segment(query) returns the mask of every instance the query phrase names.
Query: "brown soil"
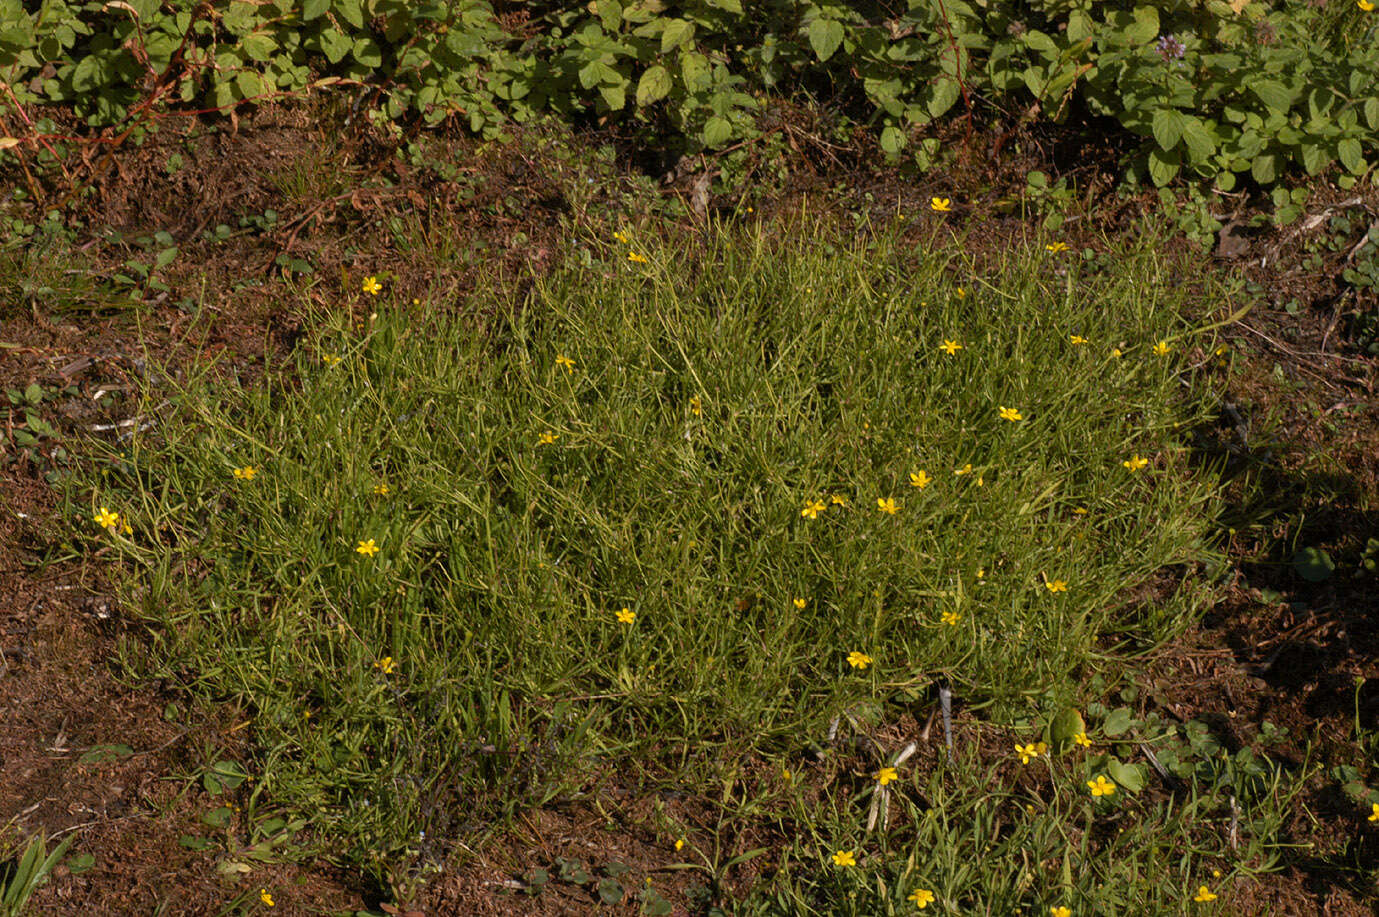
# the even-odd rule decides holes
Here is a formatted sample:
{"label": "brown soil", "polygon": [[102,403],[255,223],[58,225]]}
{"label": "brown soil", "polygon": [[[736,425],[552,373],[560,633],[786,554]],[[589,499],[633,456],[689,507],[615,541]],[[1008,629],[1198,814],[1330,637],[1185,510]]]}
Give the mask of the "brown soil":
{"label": "brown soil", "polygon": [[[56,401],[57,424],[73,447],[96,426],[128,420],[131,408],[113,392],[131,391],[139,375],[211,356],[247,371],[290,350],[305,308],[359,308],[356,276],[382,270],[400,295],[450,303],[481,278],[543,270],[561,255],[561,218],[592,229],[616,215],[638,218],[628,175],[612,166],[602,173],[551,153],[534,137],[488,150],[465,138],[432,137],[422,166],[402,162],[375,136],[325,131],[310,111],[266,111],[229,133],[159,134],[120,155],[83,206],[86,225],[118,232],[119,241],[94,233],[87,251],[90,273],[107,278],[140,249],[128,239],[166,229],[182,249],[165,276],[174,291],[133,312],[109,297],[74,308],[36,294],[3,316],[0,387],[77,385],[80,394]],[[1277,754],[1300,767],[1310,740],[1321,764],[1369,767],[1353,726],[1379,727],[1379,579],[1353,574],[1366,537],[1379,536],[1379,406],[1374,397],[1376,359],[1347,349],[1333,271],[1309,274],[1281,250],[1288,233],[1245,239],[1237,268],[1309,307],[1298,318],[1264,307],[1230,331],[1236,369],[1221,395],[1237,412],[1203,439],[1203,460],[1223,462],[1236,478],[1226,519],[1235,574],[1228,598],[1178,641],[1155,652],[1140,703],[1173,718],[1205,717],[1239,743],[1268,721],[1291,730]],[[221,804],[199,782],[209,762],[246,754],[242,720],[226,707],[186,710],[183,698],[160,685],[124,684],[113,674],[121,639],[136,639],[102,577],[99,557],[76,558],[63,546],[60,499],[42,478],[55,465],[50,444],[41,459],[0,464],[0,651],[0,825],[0,858],[33,832],[77,837],[71,852],[92,854],[95,865],[77,875],[64,865],[33,900],[36,914],[218,913],[271,888],[277,913],[342,913],[389,904],[392,896],[316,859],[270,864],[234,857],[250,830],[241,811],[221,830],[200,821]],[[600,913],[595,884],[616,863],[623,888],[641,889],[648,878],[685,914],[708,877],[667,867],[681,860],[652,803],[704,833],[690,842],[708,845],[716,825],[709,802],[630,790],[609,779],[581,802],[528,813],[513,831],[474,850],[429,882],[413,907],[428,914]],[[1286,853],[1284,871],[1231,891],[1239,913],[1374,914],[1379,830],[1322,769],[1312,781],[1289,833],[1302,848]],[[931,192],[978,202],[954,217],[975,253],[997,253],[1029,226],[984,209],[1056,152],[1029,136],[1008,144],[999,167],[973,159],[928,188],[878,171],[855,177],[850,194],[830,201],[836,211],[923,212]],[[804,127],[790,128],[802,159],[782,194],[753,201],[765,220],[830,187],[864,156],[841,160]],[[1292,544],[1325,547],[1339,566],[1323,584],[1305,584],[1291,569]],[[284,308],[282,252],[311,261],[299,301]],[[1124,223],[1144,201],[1132,201],[1068,236],[1074,245]],[[729,900],[769,868],[770,854],[729,874],[718,895]],[[682,162],[665,192],[693,199],[704,169]],[[722,838],[728,856],[773,842],[766,826],[759,835]],[[549,870],[553,881],[539,897],[522,893],[523,879],[534,866]],[[594,882],[557,881],[560,859],[581,861]],[[132,754],[82,763],[93,748],[121,745]],[[201,235],[223,223],[233,230],[227,241],[208,242]],[[279,215],[267,228],[239,224],[270,209]],[[182,845],[183,835],[213,840],[205,851]],[[431,248],[406,248],[407,232],[433,241]],[[897,747],[920,732],[913,722],[894,737]],[[1101,156],[1080,178],[1100,182]],[[81,289],[59,276],[56,296]],[[224,872],[226,861],[247,863],[248,872]],[[749,203],[709,199],[712,210]],[[227,797],[243,806],[249,787]]]}

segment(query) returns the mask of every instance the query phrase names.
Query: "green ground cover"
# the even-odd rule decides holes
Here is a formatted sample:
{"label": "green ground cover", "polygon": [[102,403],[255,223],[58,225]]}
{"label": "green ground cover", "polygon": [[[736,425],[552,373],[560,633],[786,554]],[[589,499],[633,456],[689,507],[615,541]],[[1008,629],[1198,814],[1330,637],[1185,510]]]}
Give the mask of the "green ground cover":
{"label": "green ground cover", "polygon": [[[1130,746],[1124,717],[1104,709],[1050,726],[1060,712],[1082,707],[1090,678],[1117,680],[1125,659],[1180,632],[1212,591],[1204,575],[1161,577],[1211,561],[1216,480],[1191,461],[1190,432],[1207,414],[1192,373],[1214,357],[1211,331],[1186,324],[1188,285],[1166,282],[1153,239],[1099,254],[1037,243],[976,267],[956,243],[902,244],[893,229],[847,236],[801,225],[793,235],[722,229],[696,247],[630,230],[572,240],[567,265],[520,297],[505,283],[468,303],[400,302],[383,265],[340,310],[314,314],[291,360],[254,382],[212,365],[143,395],[160,420],[103,456],[67,486],[68,507],[97,546],[119,559],[127,607],[150,625],[148,638],[123,644],[133,669],[252,711],[254,802],[305,817],[332,855],[384,876],[415,860],[419,838],[480,833],[520,808],[575,790],[597,775],[708,788],[749,756],[788,765],[831,733],[892,721],[942,684],[995,721],[1022,728],[1029,766],[1047,770],[1051,795],[1008,786],[961,754],[944,769],[891,785],[892,833],[870,834],[852,796],[798,797],[788,821],[807,826],[754,907],[880,914],[923,887],[943,905],[998,912],[1070,901],[1179,900],[1208,848],[1177,847],[1224,768],[1198,769],[1214,752],[1188,743],[1182,773],[1192,798],[1146,803],[1127,840],[1169,825],[1174,841],[1129,845],[1100,823],[1147,783],[1134,744],[1182,738],[1161,724],[1138,724]],[[1267,767],[1255,797],[1272,806],[1281,792]],[[1112,791],[1091,797],[1098,776]]]}

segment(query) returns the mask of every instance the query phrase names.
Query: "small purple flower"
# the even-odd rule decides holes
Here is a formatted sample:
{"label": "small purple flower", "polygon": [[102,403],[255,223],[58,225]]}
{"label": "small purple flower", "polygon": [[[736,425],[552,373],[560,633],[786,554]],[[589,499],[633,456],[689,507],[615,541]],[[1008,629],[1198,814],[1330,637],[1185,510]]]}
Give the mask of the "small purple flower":
{"label": "small purple flower", "polygon": [[1171,33],[1161,36],[1156,45],[1156,51],[1165,62],[1181,60],[1185,54],[1185,45]]}

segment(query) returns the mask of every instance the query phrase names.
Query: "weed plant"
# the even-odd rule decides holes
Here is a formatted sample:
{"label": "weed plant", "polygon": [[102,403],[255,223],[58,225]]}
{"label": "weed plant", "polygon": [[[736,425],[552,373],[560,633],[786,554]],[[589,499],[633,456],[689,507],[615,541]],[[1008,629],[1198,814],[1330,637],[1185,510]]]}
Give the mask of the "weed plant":
{"label": "weed plant", "polygon": [[70,508],[97,543],[122,560],[127,613],[148,622],[147,638],[123,645],[136,670],[247,707],[258,754],[254,794],[306,814],[347,860],[381,866],[442,838],[472,833],[602,773],[672,775],[694,788],[743,755],[787,756],[823,739],[834,717],[863,710],[882,718],[942,684],[1001,718],[1065,703],[1087,673],[1172,636],[1189,622],[1205,590],[1191,575],[1164,589],[1162,570],[1189,570],[1205,554],[1215,483],[1190,465],[1187,433],[1206,410],[1185,380],[1198,339],[1182,321],[1183,290],[1166,281],[1153,244],[1086,257],[1037,243],[978,271],[955,243],[905,240],[892,231],[847,238],[805,229],[782,238],[720,228],[694,247],[641,235],[573,241],[568,265],[517,300],[501,289],[470,303],[407,305],[390,299],[390,277],[369,278],[351,308],[315,314],[290,362],[252,385],[209,365],[175,388],[146,392],[149,410],[169,400],[156,425],[116,448],[68,490]]}

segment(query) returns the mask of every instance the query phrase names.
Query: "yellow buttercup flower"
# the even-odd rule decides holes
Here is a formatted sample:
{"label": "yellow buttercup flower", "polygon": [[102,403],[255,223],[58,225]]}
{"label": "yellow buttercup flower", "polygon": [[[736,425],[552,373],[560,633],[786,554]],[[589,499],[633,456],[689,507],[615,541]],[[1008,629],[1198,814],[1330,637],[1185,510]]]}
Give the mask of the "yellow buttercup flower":
{"label": "yellow buttercup flower", "polygon": [[965,288],[959,286],[956,290],[956,294],[957,298],[961,300],[965,298],[967,294]]}
{"label": "yellow buttercup flower", "polygon": [[857,865],[854,853],[849,850],[839,850],[832,855],[832,861],[836,866],[845,867],[849,867]]}
{"label": "yellow buttercup flower", "polygon": [[1057,241],[1057,242],[1046,244],[1046,250],[1051,253],[1056,254],[1066,251],[1070,248],[1065,242]]}
{"label": "yellow buttercup flower", "polygon": [[385,483],[379,483],[373,488],[373,493],[380,496],[387,495],[390,491],[389,485]]}
{"label": "yellow buttercup flower", "polygon": [[1379,822],[1379,803],[1372,803],[1372,809],[1371,813],[1368,817],[1368,820],[1372,822]]}
{"label": "yellow buttercup flower", "polygon": [[793,603],[796,608],[802,610],[807,606],[808,600],[802,597],[793,598]]}
{"label": "yellow buttercup flower", "polygon": [[1020,758],[1021,764],[1027,764],[1033,758],[1038,757],[1041,753],[1041,747],[1045,743],[1030,743],[1025,745],[1015,744],[1015,752]]}
{"label": "yellow buttercup flower", "polygon": [[1195,902],[1204,903],[1216,900],[1218,896],[1211,892],[1208,887],[1204,885],[1200,885],[1196,895],[1192,898]]}
{"label": "yellow buttercup flower", "polygon": [[909,475],[911,485],[920,489],[924,489],[932,480],[925,470],[920,471]]}
{"label": "yellow buttercup flower", "polygon": [[1149,463],[1148,459],[1135,454],[1129,459],[1122,462],[1122,466],[1132,472],[1136,472],[1146,467]]}
{"label": "yellow buttercup flower", "polygon": [[1081,747],[1090,748],[1092,743],[1084,732],[1079,732],[1072,738],[1075,744]]}
{"label": "yellow buttercup flower", "polygon": [[959,350],[964,349],[964,345],[955,340],[951,340],[945,339],[939,349],[944,350],[947,354],[952,355],[956,354]]}
{"label": "yellow buttercup flower", "polygon": [[359,541],[355,550],[358,553],[365,556],[372,557],[378,553],[380,549],[373,538]]}
{"label": "yellow buttercup flower", "polygon": [[630,238],[627,234],[620,231],[613,232],[613,238],[618,242],[625,245],[630,243]]}
{"label": "yellow buttercup flower", "polygon": [[961,476],[973,474],[973,466],[969,463],[965,463],[963,467],[954,471],[954,476]]}
{"label": "yellow buttercup flower", "polygon": [[648,263],[648,259],[646,257],[635,252],[628,252],[628,261],[634,263],[643,264]]}
{"label": "yellow buttercup flower", "polygon": [[119,514],[111,511],[102,505],[99,511],[93,517],[95,522],[105,529],[114,529],[117,525],[119,521]]}
{"label": "yellow buttercup flower", "polygon": [[393,674],[396,670],[396,663],[392,656],[386,656],[374,663],[374,668],[378,669],[385,675]]}
{"label": "yellow buttercup flower", "polygon": [[1363,12],[1371,12],[1376,8],[1376,4],[1368,0],[1357,0],[1357,5]]}
{"label": "yellow buttercup flower", "polygon": [[554,443],[559,436],[560,435],[552,432],[542,432],[538,438],[538,445],[549,445]]}
{"label": "yellow buttercup flower", "polygon": [[826,505],[820,500],[812,500],[807,502],[805,506],[801,511],[801,516],[810,519],[816,519],[820,513],[826,509]]}
{"label": "yellow buttercup flower", "polygon": [[946,625],[955,626],[960,622],[960,615],[956,612],[951,610],[943,613],[941,617],[942,622]]}
{"label": "yellow buttercup flower", "polygon": [[879,510],[884,513],[893,515],[898,512],[898,506],[893,498],[882,498],[878,497],[876,502]]}
{"label": "yellow buttercup flower", "polygon": [[328,366],[332,366],[338,364],[340,361],[340,357],[333,354],[322,354],[322,361]]}
{"label": "yellow buttercup flower", "polygon": [[376,295],[381,291],[382,287],[376,276],[370,275],[364,279],[362,286],[362,290],[369,295]]}
{"label": "yellow buttercup flower", "polygon": [[1098,775],[1092,780],[1086,782],[1093,797],[1099,797],[1110,796],[1115,792],[1116,788],[1115,784],[1104,775]]}
{"label": "yellow buttercup flower", "polygon": [[235,479],[248,480],[252,480],[257,473],[257,469],[253,466],[235,467],[232,472]]}
{"label": "yellow buttercup flower", "polygon": [[914,903],[917,909],[922,910],[935,901],[935,895],[931,890],[925,889],[917,889],[908,896],[908,900]]}
{"label": "yellow buttercup flower", "polygon": [[1012,422],[1022,421],[1023,416],[1018,409],[1000,406],[998,412],[1001,419]]}
{"label": "yellow buttercup flower", "polygon": [[949,198],[931,197],[931,210],[938,212],[949,212],[951,209],[951,201]]}
{"label": "yellow buttercup flower", "polygon": [[1152,352],[1157,356],[1165,356],[1170,352],[1171,346],[1165,341],[1161,340],[1152,347]]}
{"label": "yellow buttercup flower", "polygon": [[1066,581],[1060,580],[1046,580],[1045,584],[1047,589],[1052,593],[1067,592],[1067,585]]}
{"label": "yellow buttercup flower", "polygon": [[879,784],[883,787],[899,779],[897,769],[893,767],[887,766],[880,769],[875,776]]}
{"label": "yellow buttercup flower", "polygon": [[697,396],[691,396],[689,403],[690,411],[697,417],[702,415],[702,400]]}
{"label": "yellow buttercup flower", "polygon": [[1083,336],[1074,334],[1070,336],[1070,343],[1073,345],[1084,345],[1088,343],[1088,340]]}
{"label": "yellow buttercup flower", "polygon": [[632,624],[636,618],[636,613],[625,607],[616,613],[616,617],[619,623],[626,624]]}
{"label": "yellow buttercup flower", "polygon": [[685,845],[685,841],[682,837],[676,840],[674,845],[677,852],[683,849]]}
{"label": "yellow buttercup flower", "polygon": [[564,368],[568,374],[572,374],[576,363],[574,360],[562,354],[558,354],[556,358],[556,363]]}
{"label": "yellow buttercup flower", "polygon": [[274,907],[274,901],[271,894],[265,889],[261,888],[259,891],[259,899],[266,907]]}
{"label": "yellow buttercup flower", "polygon": [[839,494],[833,494],[830,498],[830,502],[832,505],[845,506],[847,505],[847,501],[845,497]]}
{"label": "yellow buttercup flower", "polygon": [[860,670],[865,668],[870,665],[873,661],[872,657],[860,651],[854,650],[849,653],[847,658],[848,664],[852,667]]}
{"label": "yellow buttercup flower", "polygon": [[1052,906],[1050,909],[1050,913],[1051,917],[1071,917],[1072,913],[1070,909],[1064,906]]}

